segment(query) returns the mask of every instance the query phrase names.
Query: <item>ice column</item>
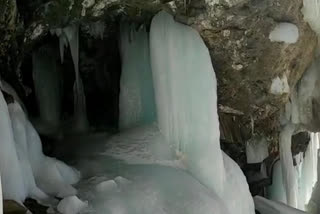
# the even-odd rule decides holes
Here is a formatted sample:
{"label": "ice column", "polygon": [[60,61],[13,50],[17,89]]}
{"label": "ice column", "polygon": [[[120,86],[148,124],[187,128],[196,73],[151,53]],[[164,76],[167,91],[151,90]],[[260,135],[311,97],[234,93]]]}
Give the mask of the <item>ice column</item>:
{"label": "ice column", "polygon": [[293,133],[295,129],[295,126],[291,124],[287,124],[283,129],[280,134],[279,139],[280,137],[280,144],[279,142],[280,150],[280,157],[282,173],[283,177],[283,181],[285,188],[286,192],[287,204],[295,208],[297,208],[298,185],[295,170],[293,165],[293,161],[291,149],[291,140]]}
{"label": "ice column", "polygon": [[58,126],[60,121],[61,107],[61,80],[58,72],[56,66],[55,59],[49,54],[53,54],[51,50],[46,48],[43,48],[38,51],[33,53],[33,76],[35,88],[35,91],[38,103],[40,113],[41,121],[49,125],[54,127]]}
{"label": "ice column", "polygon": [[196,31],[189,27],[175,22],[173,17],[164,12],[161,12],[153,18],[151,26],[150,39],[151,61],[155,91],[157,113],[159,126],[160,129],[175,150],[182,153],[190,171],[203,183],[218,193],[222,193],[224,188],[225,173],[219,138],[219,124],[217,110],[216,80],[209,53],[207,48],[199,35]]}
{"label": "ice column", "polygon": [[149,123],[155,121],[155,110],[154,93],[152,75],[150,61],[149,40],[149,36],[144,25],[139,30],[135,30],[136,27],[125,24],[121,26],[121,32],[120,45],[122,65],[122,69],[120,81],[120,93],[119,108],[120,112],[119,119],[119,127],[122,129],[131,128],[135,126]]}
{"label": "ice column", "polygon": [[230,214],[254,214],[253,200],[249,192],[248,185],[243,174],[238,166],[227,155],[223,155],[220,146],[220,140],[219,123],[217,109],[217,89],[215,73],[212,66],[209,52],[198,32],[188,26],[175,22],[172,16],[165,12],[161,12],[152,19],[150,35],[150,51],[153,80],[155,93],[158,125],[166,140],[171,146],[180,156],[193,176],[197,178],[200,182],[215,192],[224,202],[228,209]]}

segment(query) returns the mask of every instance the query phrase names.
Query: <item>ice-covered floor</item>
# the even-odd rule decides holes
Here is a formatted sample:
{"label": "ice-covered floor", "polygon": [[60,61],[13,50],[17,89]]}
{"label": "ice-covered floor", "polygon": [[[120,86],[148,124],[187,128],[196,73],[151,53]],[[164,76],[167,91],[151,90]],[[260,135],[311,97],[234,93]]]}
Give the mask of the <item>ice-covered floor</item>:
{"label": "ice-covered floor", "polygon": [[[64,140],[60,145],[66,145],[67,142],[69,146],[63,146],[63,152],[58,151],[65,160],[81,171],[82,175],[82,179],[76,187],[78,190],[78,197],[84,201],[88,201],[89,206],[81,212],[83,213],[126,214],[154,214],[171,213],[169,214],[219,213],[224,214],[228,213],[221,205],[222,203],[214,193],[200,183],[182,168],[182,164],[179,160],[174,160],[174,155],[160,146],[155,139],[160,139],[154,126],[146,126],[129,131],[115,137],[111,137],[107,134],[98,134],[87,136],[80,136]],[[161,153],[153,152],[155,151],[161,151]]]}

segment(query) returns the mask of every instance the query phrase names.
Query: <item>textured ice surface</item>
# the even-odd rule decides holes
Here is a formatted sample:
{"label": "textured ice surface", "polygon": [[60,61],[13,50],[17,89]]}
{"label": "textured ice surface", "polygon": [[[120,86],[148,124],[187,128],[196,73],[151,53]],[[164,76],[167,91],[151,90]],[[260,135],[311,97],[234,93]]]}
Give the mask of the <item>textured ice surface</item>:
{"label": "textured ice surface", "polygon": [[182,160],[178,159],[174,153],[171,150],[169,146],[166,142],[164,137],[161,133],[156,125],[152,124],[131,129],[125,131],[109,139],[106,145],[106,151],[102,154],[107,155],[115,158],[120,159],[132,164],[157,164],[175,167],[180,168],[184,168]]}
{"label": "textured ice surface", "polygon": [[82,210],[88,206],[88,203],[86,202],[81,201],[77,196],[72,196],[65,198],[59,203],[57,208],[60,213],[65,214],[76,214],[80,212]]}
{"label": "textured ice surface", "polygon": [[306,213],[306,212],[290,207],[282,203],[278,202],[271,201],[262,197],[258,196],[255,196],[254,198],[255,206],[256,210],[257,210],[262,214],[302,214]]}
{"label": "textured ice surface", "polygon": [[292,43],[296,43],[299,38],[299,31],[298,27],[294,24],[285,22],[281,22],[283,23],[278,23],[275,27],[270,33],[269,35],[269,39],[273,42],[279,42]]}
{"label": "textured ice surface", "polygon": [[154,93],[150,61],[149,40],[149,36],[145,27],[143,27],[136,31],[136,27],[124,24],[121,27],[121,36],[120,49],[121,53],[122,69],[120,81],[119,113],[119,125],[121,129],[130,128],[140,125],[146,124],[155,121],[155,106]]}
{"label": "textured ice surface", "polygon": [[255,138],[246,143],[246,149],[247,163],[259,163],[269,156],[268,149],[268,145],[267,141],[263,138]]}
{"label": "textured ice surface", "polygon": [[21,203],[23,202],[27,195],[27,191],[25,189],[23,180],[23,176],[20,164],[18,158],[12,130],[12,126],[6,102],[1,91],[0,92],[0,139],[1,143],[0,154],[0,168],[2,181],[3,199],[9,199],[14,200]]}

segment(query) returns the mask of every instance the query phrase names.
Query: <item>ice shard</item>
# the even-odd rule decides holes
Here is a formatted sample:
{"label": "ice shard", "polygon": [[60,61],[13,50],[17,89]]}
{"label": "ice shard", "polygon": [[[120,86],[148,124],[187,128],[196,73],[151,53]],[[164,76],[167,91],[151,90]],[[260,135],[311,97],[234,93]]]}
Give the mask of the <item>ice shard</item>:
{"label": "ice shard", "polygon": [[138,30],[133,26],[124,23],[121,27],[120,49],[121,53],[122,69],[120,81],[119,113],[119,128],[124,129],[131,128],[139,125],[143,125],[155,121],[155,110],[154,93],[150,61],[149,40],[149,36],[144,26]]}

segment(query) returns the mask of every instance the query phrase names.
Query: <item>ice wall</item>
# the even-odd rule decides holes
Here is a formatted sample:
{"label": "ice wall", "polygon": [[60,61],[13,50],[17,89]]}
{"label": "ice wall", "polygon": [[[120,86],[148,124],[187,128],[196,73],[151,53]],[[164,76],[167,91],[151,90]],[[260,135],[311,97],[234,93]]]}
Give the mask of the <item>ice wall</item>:
{"label": "ice wall", "polygon": [[54,127],[58,126],[60,122],[61,108],[61,79],[57,70],[55,60],[51,55],[53,51],[45,47],[33,53],[33,77],[35,89],[40,115],[41,121],[49,125]]}
{"label": "ice wall", "polygon": [[123,24],[121,28],[120,49],[121,53],[122,69],[120,81],[120,86],[119,109],[120,113],[119,118],[119,127],[122,129],[131,128],[135,126],[149,123],[155,121],[155,110],[154,93],[150,61],[149,40],[149,36],[144,25],[140,29],[136,30],[135,26],[131,26],[127,24]]}
{"label": "ice wall", "polygon": [[21,171],[21,169],[16,150],[16,148],[13,136],[11,122],[6,102],[0,89],[0,140],[1,144],[0,153],[0,169],[2,181],[3,198],[5,199],[14,200],[20,203],[23,202],[27,195],[24,185],[23,178]]}
{"label": "ice wall", "polygon": [[175,151],[181,155],[192,175],[209,188],[217,193],[217,194],[229,208],[230,214],[245,214],[254,213],[253,202],[245,179],[243,174],[237,165],[232,163],[230,157],[223,157],[220,147],[219,132],[219,124],[217,110],[217,90],[215,74],[211,63],[211,59],[207,48],[198,33],[190,27],[175,22],[172,16],[164,12],[161,12],[152,19],[150,35],[150,41],[151,63],[155,93],[158,123],[160,130]]}

